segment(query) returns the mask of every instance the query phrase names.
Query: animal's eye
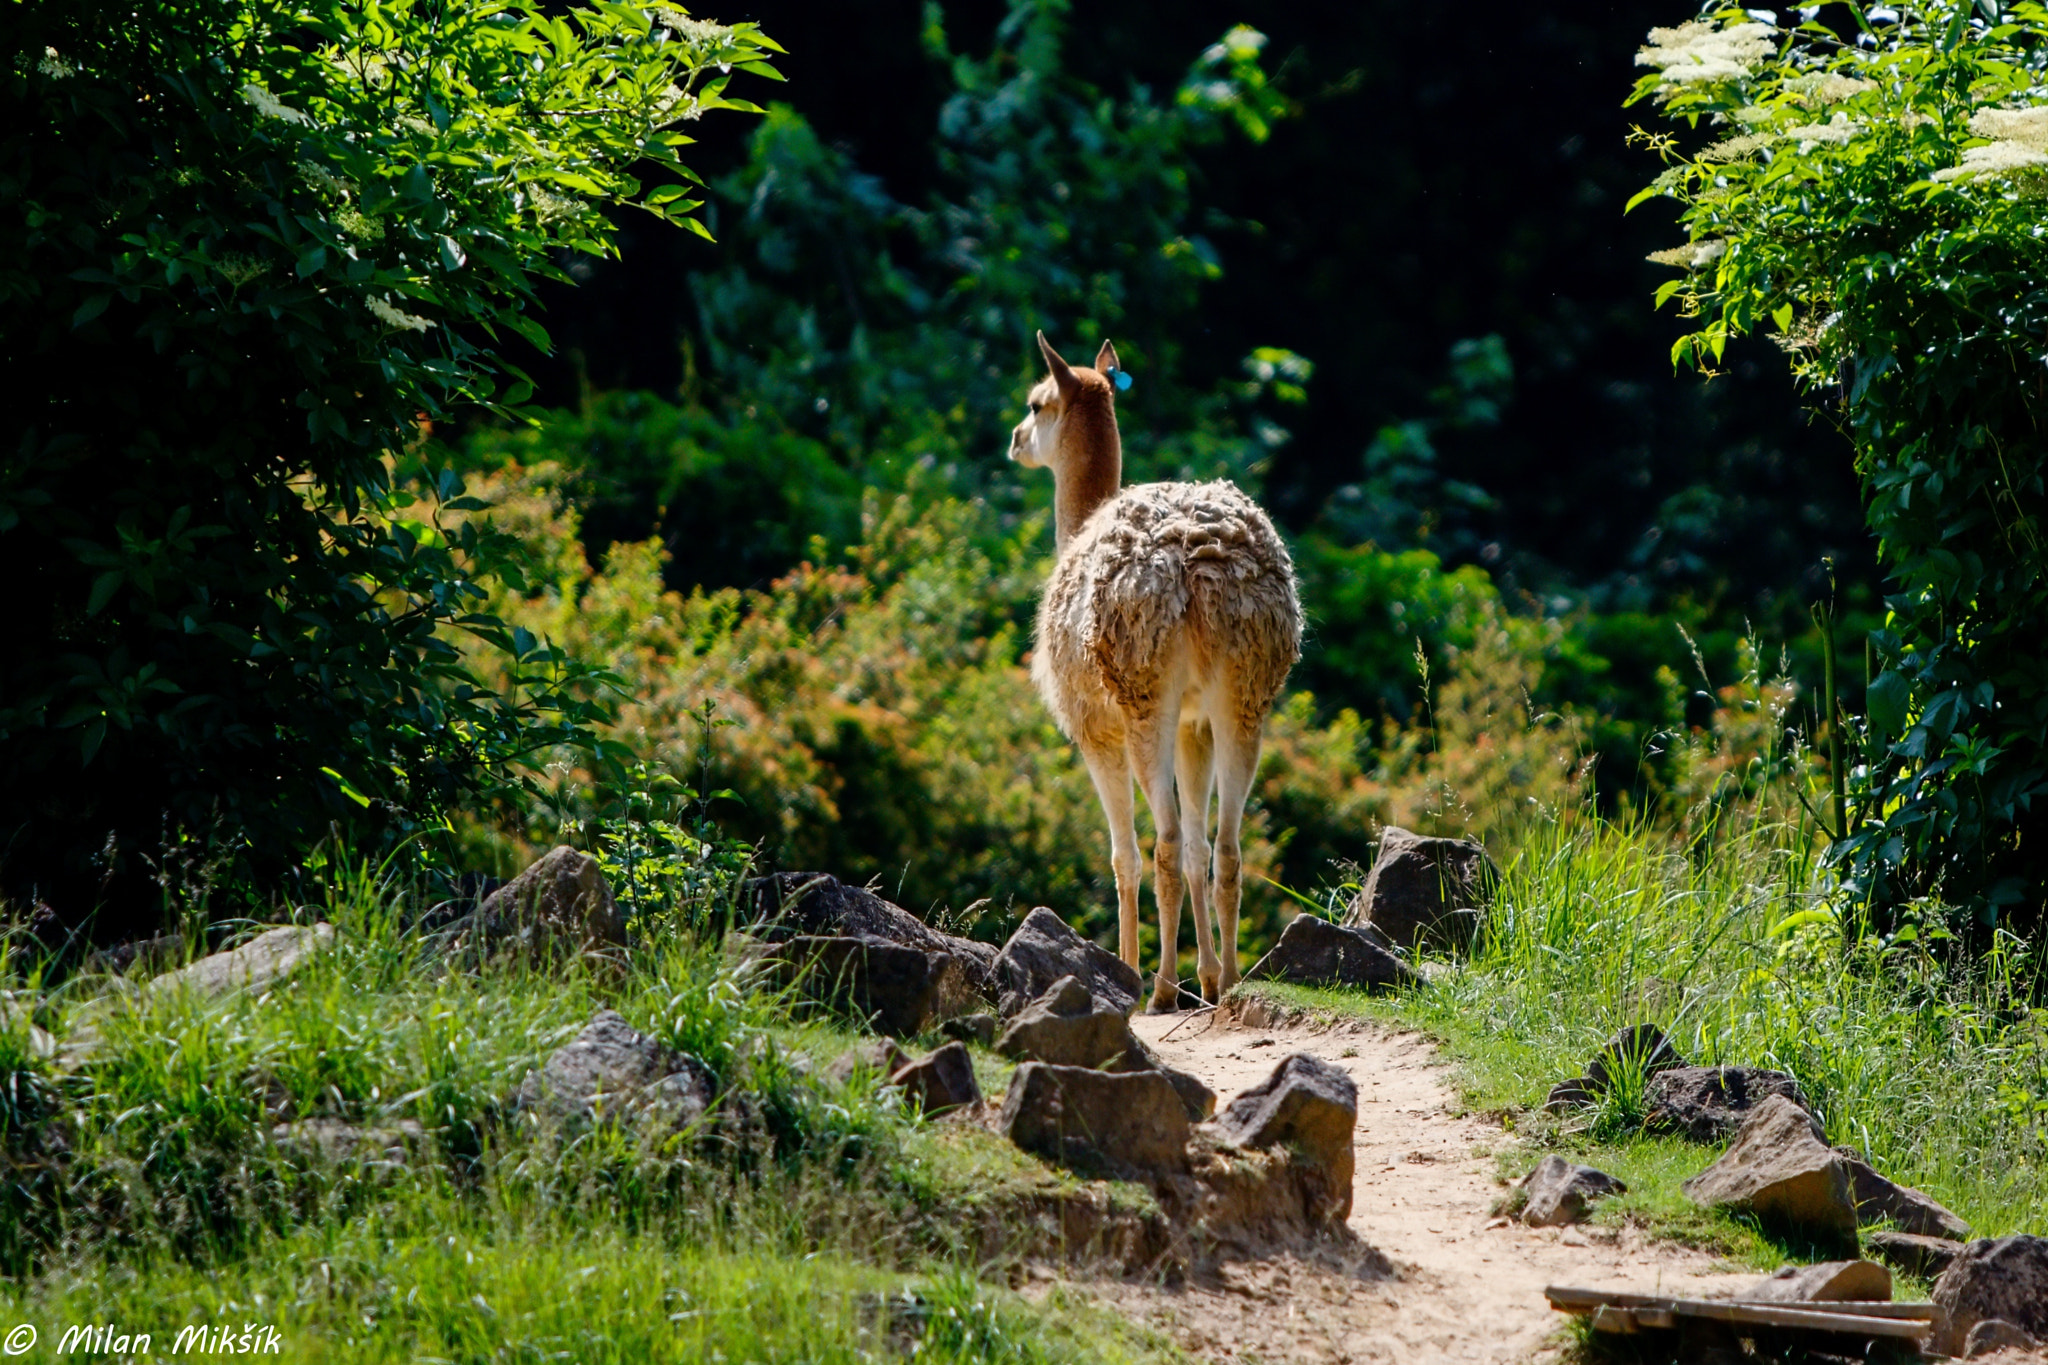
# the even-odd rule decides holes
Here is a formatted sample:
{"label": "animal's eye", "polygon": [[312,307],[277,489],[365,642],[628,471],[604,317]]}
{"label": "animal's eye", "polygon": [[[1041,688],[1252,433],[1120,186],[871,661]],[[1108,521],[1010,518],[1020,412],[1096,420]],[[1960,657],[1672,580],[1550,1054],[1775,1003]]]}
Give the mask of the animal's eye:
{"label": "animal's eye", "polygon": [[1034,414],[1040,413],[1042,404],[1036,401],[1032,401],[1028,405],[1030,411]]}

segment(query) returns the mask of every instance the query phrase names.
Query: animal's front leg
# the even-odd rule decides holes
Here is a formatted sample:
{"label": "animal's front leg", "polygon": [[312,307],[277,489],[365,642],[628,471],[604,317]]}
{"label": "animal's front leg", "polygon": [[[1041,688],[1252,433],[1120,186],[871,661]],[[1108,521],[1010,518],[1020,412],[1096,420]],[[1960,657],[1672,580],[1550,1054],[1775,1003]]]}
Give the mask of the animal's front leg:
{"label": "animal's front leg", "polygon": [[1157,715],[1131,727],[1131,759],[1155,822],[1154,850],[1155,892],[1159,916],[1161,964],[1155,982],[1150,1012],[1169,1012],[1178,1008],[1178,926],[1183,890],[1180,817],[1174,782],[1174,734],[1178,722]]}

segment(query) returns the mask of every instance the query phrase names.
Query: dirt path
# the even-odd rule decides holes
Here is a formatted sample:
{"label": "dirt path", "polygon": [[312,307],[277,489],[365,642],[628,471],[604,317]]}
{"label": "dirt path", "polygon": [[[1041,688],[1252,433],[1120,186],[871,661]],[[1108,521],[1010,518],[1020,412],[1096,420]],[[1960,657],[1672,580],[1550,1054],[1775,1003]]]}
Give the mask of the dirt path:
{"label": "dirt path", "polygon": [[1226,1266],[1221,1282],[1172,1290],[1124,1285],[1103,1288],[1104,1299],[1169,1333],[1200,1359],[1237,1362],[1519,1362],[1554,1358],[1560,1321],[1541,1295],[1546,1283],[1567,1283],[1648,1289],[1683,1286],[1688,1296],[1717,1296],[1755,1277],[1723,1272],[1709,1256],[1600,1229],[1537,1230],[1491,1218],[1488,1210],[1504,1191],[1493,1181],[1489,1152],[1507,1140],[1499,1126],[1457,1115],[1440,1060],[1424,1039],[1361,1021],[1323,1030],[1242,1027],[1219,1016],[1139,1016],[1132,1026],[1169,1064],[1203,1078],[1225,1103],[1295,1051],[1311,1052],[1348,1070],[1360,1089],[1352,1231],[1394,1267],[1390,1276],[1371,1255],[1347,1263],[1286,1260]]}

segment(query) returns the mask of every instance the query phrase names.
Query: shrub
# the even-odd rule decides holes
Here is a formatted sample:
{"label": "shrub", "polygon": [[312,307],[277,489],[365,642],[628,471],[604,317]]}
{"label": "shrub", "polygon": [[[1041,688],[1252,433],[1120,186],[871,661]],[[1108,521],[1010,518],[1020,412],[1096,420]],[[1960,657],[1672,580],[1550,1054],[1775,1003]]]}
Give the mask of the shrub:
{"label": "shrub", "polygon": [[1852,889],[1885,926],[1915,897],[1934,891],[1973,912],[1982,943],[2003,915],[2037,930],[2048,896],[2048,687],[2039,642],[2048,624],[2048,556],[2041,552],[2048,470],[2037,435],[2044,415],[2037,367],[2048,253],[2039,229],[2048,129],[2040,55],[2048,36],[2048,10],[2037,4],[1935,0],[1913,8],[1849,11],[1856,28],[1838,32],[1816,19],[1783,28],[1751,11],[1715,9],[1677,29],[1653,31],[1633,101],[1652,100],[1689,127],[1716,126],[1715,140],[1685,151],[1676,136],[1642,134],[1669,164],[1636,202],[1662,194],[1678,201],[1690,241],[1657,257],[1688,271],[1658,291],[1692,321],[1673,358],[1710,369],[1731,337],[1768,326],[1792,357],[1797,378],[1849,434],[1883,563],[1895,586],[1885,627],[1869,637],[1882,670],[1869,685],[1864,752],[1851,780],[1852,813],[1831,854]]}
{"label": "shrub", "polygon": [[[391,468],[424,416],[520,400],[525,387],[491,349],[505,332],[546,344],[531,310],[536,280],[559,275],[553,253],[610,251],[614,230],[601,208],[631,203],[679,224],[692,221],[676,121],[747,104],[725,98],[726,68],[758,69],[771,44],[757,33],[611,6],[544,15],[491,1],[363,6],[331,0],[147,0],[142,5],[39,0],[13,7],[0,42],[0,194],[19,209],[0,223],[0,327],[13,394],[0,431],[0,570],[25,602],[0,665],[0,730],[13,778],[0,802],[0,849],[12,893],[48,899],[75,921],[111,898],[132,921],[154,899],[136,855],[180,831],[213,831],[249,868],[274,877],[336,822],[372,837],[405,833],[494,781],[538,742],[571,737],[592,714],[560,688],[562,659],[476,612],[498,549],[487,535],[391,516],[408,501]],[[441,634],[451,625],[504,651],[513,688],[481,689]],[[446,510],[469,507],[451,474],[431,484]]]}

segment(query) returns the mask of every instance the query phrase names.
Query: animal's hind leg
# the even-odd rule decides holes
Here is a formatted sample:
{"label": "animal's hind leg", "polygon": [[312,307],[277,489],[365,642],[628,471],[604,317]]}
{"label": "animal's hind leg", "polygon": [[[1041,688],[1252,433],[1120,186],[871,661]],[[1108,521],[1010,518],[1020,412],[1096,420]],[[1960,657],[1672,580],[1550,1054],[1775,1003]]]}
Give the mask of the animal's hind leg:
{"label": "animal's hind leg", "polygon": [[1207,828],[1214,750],[1213,730],[1205,717],[1185,718],[1179,727],[1175,776],[1183,841],[1181,866],[1186,879],[1193,916],[1197,947],[1197,972],[1204,998],[1213,1004],[1219,1000],[1219,964],[1210,912],[1209,847]]}
{"label": "animal's hind leg", "polygon": [[1241,828],[1243,811],[1259,761],[1261,742],[1259,725],[1247,727],[1226,722],[1216,726],[1216,777],[1219,812],[1214,854],[1214,897],[1221,940],[1220,992],[1227,993],[1239,980],[1237,928],[1241,896]]}
{"label": "animal's hind leg", "polygon": [[1138,923],[1141,863],[1134,819],[1134,802],[1130,762],[1122,741],[1082,746],[1083,756],[1095,786],[1108,825],[1112,854],[1112,864],[1118,902],[1118,956],[1135,970],[1139,970]]}
{"label": "animal's hind leg", "polygon": [[1182,887],[1180,817],[1174,789],[1175,731],[1178,719],[1162,712],[1131,723],[1127,732],[1132,764],[1154,818],[1155,895],[1159,914],[1161,968],[1156,978],[1151,1011],[1172,1011],[1178,1003],[1177,946]]}

